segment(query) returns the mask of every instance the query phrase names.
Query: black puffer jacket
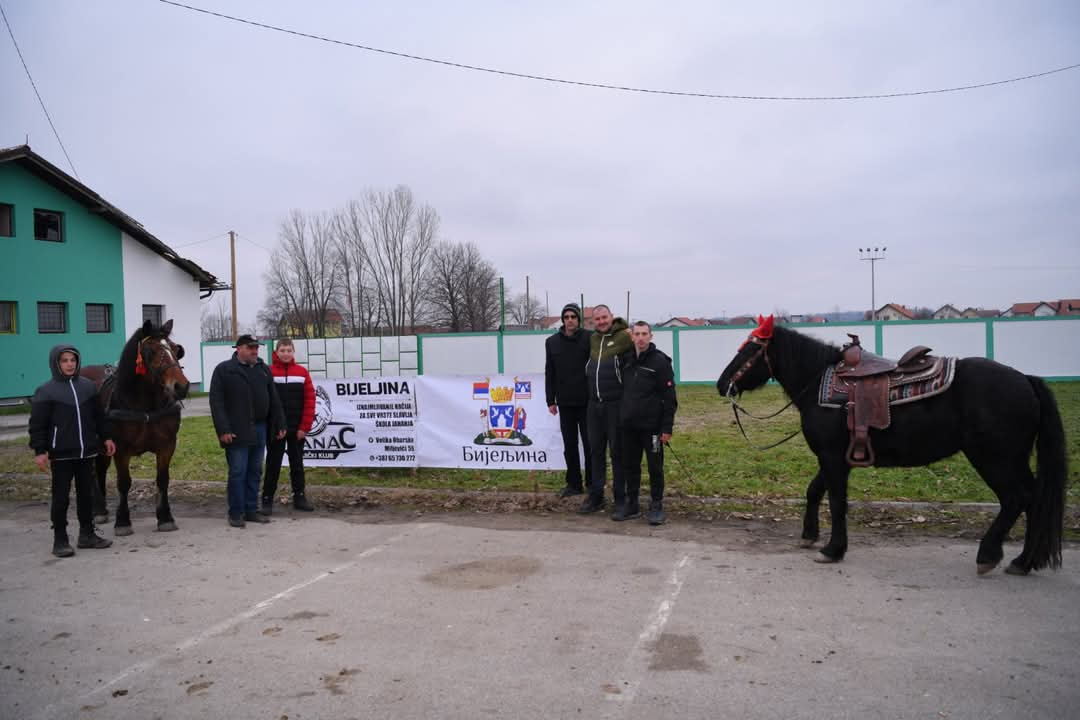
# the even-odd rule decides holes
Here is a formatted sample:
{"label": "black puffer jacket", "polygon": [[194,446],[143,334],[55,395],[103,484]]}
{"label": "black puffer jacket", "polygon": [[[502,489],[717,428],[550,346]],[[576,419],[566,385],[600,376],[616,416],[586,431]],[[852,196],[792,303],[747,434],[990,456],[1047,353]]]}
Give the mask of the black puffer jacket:
{"label": "black puffer jacket", "polygon": [[623,372],[624,389],[620,411],[620,419],[623,427],[663,434],[672,434],[677,403],[671,359],[651,342],[647,349],[639,355],[634,351],[625,356],[626,363]]}
{"label": "black puffer jacket", "polygon": [[616,317],[607,333],[594,332],[590,339],[590,355],[586,368],[589,396],[590,401],[617,401],[623,393],[622,361],[620,357],[633,349],[633,344],[624,319]]}
{"label": "black puffer jacket", "polygon": [[555,405],[571,407],[581,407],[587,404],[588,396],[585,369],[589,356],[591,331],[580,329],[572,336],[567,336],[561,328],[559,332],[547,338],[545,342],[546,359],[545,368],[545,385],[547,406]]}
{"label": "black puffer jacket", "polygon": [[275,389],[271,371],[260,357],[253,366],[241,363],[234,352],[233,357],[218,364],[212,375],[209,397],[211,413],[216,435],[231,434],[237,435],[231,446],[252,446],[257,444],[256,423],[263,422],[267,423],[267,439],[273,437],[277,431],[286,428],[285,418],[279,397]]}
{"label": "black puffer jacket", "polygon": [[[36,455],[47,454],[53,460],[90,458],[97,455],[100,443],[111,438],[111,429],[98,398],[97,386],[90,379],[80,377],[81,359],[76,347],[68,344],[53,346],[49,356],[49,364],[53,378],[37,389],[31,401],[31,413],[29,423],[30,446]],[[75,374],[66,378],[59,368],[59,355],[64,352],[74,352],[77,362]]]}

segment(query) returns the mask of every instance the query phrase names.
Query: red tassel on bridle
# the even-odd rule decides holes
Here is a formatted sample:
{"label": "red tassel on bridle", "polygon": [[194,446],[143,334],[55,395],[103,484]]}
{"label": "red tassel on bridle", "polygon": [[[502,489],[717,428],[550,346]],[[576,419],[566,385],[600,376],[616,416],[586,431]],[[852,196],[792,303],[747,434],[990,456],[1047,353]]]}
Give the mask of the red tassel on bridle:
{"label": "red tassel on bridle", "polygon": [[135,375],[145,375],[147,372],[140,347],[136,357],[135,366]]}

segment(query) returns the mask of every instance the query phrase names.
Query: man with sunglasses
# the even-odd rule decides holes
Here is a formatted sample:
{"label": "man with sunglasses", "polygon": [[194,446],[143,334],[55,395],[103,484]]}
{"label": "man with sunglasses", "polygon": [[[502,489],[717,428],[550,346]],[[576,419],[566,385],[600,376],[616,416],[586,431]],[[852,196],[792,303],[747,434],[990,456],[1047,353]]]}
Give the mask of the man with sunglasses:
{"label": "man with sunglasses", "polygon": [[[587,433],[586,412],[588,397],[586,383],[585,366],[589,358],[591,332],[581,327],[581,309],[576,303],[568,303],[561,311],[562,326],[559,332],[546,339],[545,385],[547,405],[550,413],[559,416],[566,464],[566,484],[558,496],[563,498],[580,495],[591,482],[590,446]],[[578,441],[580,434],[585,460],[584,487]]]}

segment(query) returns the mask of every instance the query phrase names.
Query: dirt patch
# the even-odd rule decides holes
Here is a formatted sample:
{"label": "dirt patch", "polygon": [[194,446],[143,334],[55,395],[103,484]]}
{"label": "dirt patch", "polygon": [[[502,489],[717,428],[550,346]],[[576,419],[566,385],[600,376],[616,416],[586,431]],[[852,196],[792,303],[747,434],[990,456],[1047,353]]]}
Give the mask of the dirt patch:
{"label": "dirt patch", "polygon": [[542,562],[536,558],[517,556],[502,556],[489,558],[455,565],[429,573],[423,579],[427,582],[440,587],[461,590],[488,590],[514,584],[537,572],[542,566]]}
{"label": "dirt patch", "polygon": [[703,649],[697,637],[692,635],[683,635],[664,633],[656,641],[653,648],[649,669],[659,671],[681,671],[708,672],[708,667],[704,660]]}

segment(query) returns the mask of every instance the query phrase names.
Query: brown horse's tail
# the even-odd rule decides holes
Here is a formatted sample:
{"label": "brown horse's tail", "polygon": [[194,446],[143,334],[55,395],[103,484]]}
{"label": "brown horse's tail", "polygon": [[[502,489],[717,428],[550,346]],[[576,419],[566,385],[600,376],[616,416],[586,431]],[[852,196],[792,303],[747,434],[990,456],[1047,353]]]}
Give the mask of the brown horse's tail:
{"label": "brown horse's tail", "polygon": [[1040,421],[1036,446],[1037,452],[1036,493],[1027,512],[1027,532],[1032,534],[1031,568],[1037,570],[1046,567],[1057,568],[1061,566],[1061,559],[1067,471],[1066,447],[1064,429],[1054,395],[1044,381],[1037,377],[1027,376],[1036,393],[1040,407]]}

